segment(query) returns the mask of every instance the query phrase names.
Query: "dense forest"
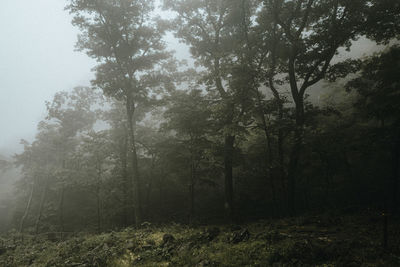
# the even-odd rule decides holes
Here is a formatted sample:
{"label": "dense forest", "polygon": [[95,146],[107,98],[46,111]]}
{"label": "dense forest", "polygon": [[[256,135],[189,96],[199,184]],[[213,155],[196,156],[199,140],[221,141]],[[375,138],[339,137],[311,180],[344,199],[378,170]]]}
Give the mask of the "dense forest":
{"label": "dense forest", "polygon": [[[15,167],[22,177],[15,182],[15,190],[0,205],[6,215],[0,222],[3,230],[13,229],[20,234],[65,233],[83,232],[99,233],[131,227],[141,228],[153,224],[176,222],[186,224],[239,224],[265,220],[282,220],[312,214],[369,212],[395,221],[399,213],[400,159],[400,2],[391,0],[167,0],[161,2],[145,0],[69,0],[65,9],[74,16],[72,23],[80,32],[76,48],[97,61],[91,87],[78,86],[68,91],[59,92],[46,104],[47,114],[37,127],[37,134],[33,142],[21,141],[25,149],[12,159],[0,159],[3,174],[15,175]],[[191,58],[177,60],[175,51],[170,51],[164,38],[170,34],[189,47]],[[353,57],[351,52],[363,41],[376,42],[375,52],[366,51],[362,57]]]}

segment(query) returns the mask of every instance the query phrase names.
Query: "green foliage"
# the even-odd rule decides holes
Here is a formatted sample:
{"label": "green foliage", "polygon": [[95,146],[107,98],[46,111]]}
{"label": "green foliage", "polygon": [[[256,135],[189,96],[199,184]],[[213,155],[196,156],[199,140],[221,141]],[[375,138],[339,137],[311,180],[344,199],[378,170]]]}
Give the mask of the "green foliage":
{"label": "green foliage", "polygon": [[[77,48],[98,61],[93,86],[101,90],[106,99],[90,88],[78,87],[72,91],[57,93],[51,102],[46,103],[47,117],[38,126],[38,133],[33,143],[23,142],[24,151],[15,157],[17,166],[21,167],[22,178],[17,182],[15,224],[20,230],[38,233],[52,231],[100,231],[128,226],[143,219],[150,221],[189,221],[209,222],[224,219],[224,204],[236,212],[236,221],[287,215],[291,201],[300,213],[355,206],[384,207],[390,189],[395,203],[399,181],[399,76],[400,48],[396,45],[368,58],[340,60],[339,50],[349,50],[359,37],[367,36],[383,44],[398,36],[398,4],[393,1],[291,0],[246,1],[242,0],[164,0],[164,8],[177,14],[170,22],[154,17],[154,1],[132,0],[70,0],[67,9],[74,15],[73,24],[81,30]],[[304,251],[309,261],[319,253],[319,243],[286,242],[272,252],[258,240],[249,247],[237,244],[221,254],[216,253],[206,259],[199,259],[210,248],[202,245],[198,248],[196,261],[245,264],[253,259],[256,250],[267,253],[254,266],[265,260],[289,263],[289,257],[298,258],[295,246],[301,251],[310,245],[312,252]],[[164,34],[171,29],[179,39],[187,44],[196,63],[196,68],[177,72],[177,64],[165,49]],[[327,91],[321,105],[306,95],[319,87]],[[176,261],[197,264],[186,249]],[[165,249],[159,247],[157,256],[160,261],[175,257]],[[106,264],[107,252],[95,264]],[[222,243],[212,244],[212,249],[221,250]],[[128,262],[139,257],[134,253],[127,256]]]}
{"label": "green foliage", "polygon": [[399,120],[398,115],[400,112],[399,108],[400,94],[400,74],[399,70],[400,62],[400,46],[392,46],[389,50],[377,55],[371,57],[365,60],[361,69],[360,77],[354,79],[348,82],[346,86],[347,90],[356,90],[360,95],[356,107],[361,110],[363,115],[371,118],[375,118],[379,120]]}
{"label": "green foliage", "polygon": [[[261,221],[239,226],[220,225],[216,227],[189,227],[176,224],[161,226],[148,225],[137,229],[127,228],[122,231],[91,235],[83,235],[66,237],[62,240],[50,241],[51,235],[29,236],[11,235],[0,240],[0,264],[7,266],[114,266],[116,267],[134,266],[274,266],[278,265],[297,266],[301,265],[326,266],[360,265],[373,266],[394,266],[399,264],[398,251],[398,240],[390,238],[393,250],[386,254],[381,247],[380,234],[376,231],[380,226],[379,218],[373,215],[351,216],[307,216],[292,219]],[[243,231],[249,232],[249,237],[239,242],[232,242],[234,236]],[[393,221],[390,233],[394,237],[400,229],[397,221]]]}
{"label": "green foliage", "polygon": [[100,63],[96,68],[96,78],[92,83],[103,89],[104,93],[124,100],[128,95],[134,98],[136,102],[142,102],[148,94],[148,86],[153,87],[161,81],[160,76],[155,69],[156,65],[169,58],[168,53],[164,52],[164,43],[162,39],[166,27],[160,20],[150,21],[150,14],[154,7],[153,1],[98,1],[90,1],[72,0],[67,8],[74,16],[73,24],[80,28],[81,32],[77,46],[78,50],[86,51],[89,56],[95,58]]}

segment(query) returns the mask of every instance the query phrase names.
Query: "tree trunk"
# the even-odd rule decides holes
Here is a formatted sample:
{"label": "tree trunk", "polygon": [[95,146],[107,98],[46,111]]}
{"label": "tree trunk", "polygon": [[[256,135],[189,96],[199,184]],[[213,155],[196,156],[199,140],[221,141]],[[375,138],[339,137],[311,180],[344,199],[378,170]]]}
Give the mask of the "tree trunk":
{"label": "tree trunk", "polygon": [[399,211],[398,204],[398,192],[399,188],[400,170],[399,166],[400,164],[400,131],[393,149],[393,168],[392,189],[392,210],[393,214],[395,214]]}
{"label": "tree trunk", "polygon": [[165,198],[164,185],[165,171],[163,167],[161,167],[160,173],[158,181],[159,191],[159,202],[158,207],[159,205],[160,210],[164,210],[165,206],[165,202],[164,200]]}
{"label": "tree trunk", "polygon": [[98,167],[97,182],[96,188],[97,212],[97,232],[100,233],[101,231],[101,172],[102,172],[100,163]]}
{"label": "tree trunk", "polygon": [[234,216],[234,205],[233,182],[233,160],[234,144],[235,136],[230,135],[226,135],[228,136],[225,136],[224,160],[225,174],[225,204],[226,214],[229,219],[229,220],[233,220]]}
{"label": "tree trunk", "polygon": [[[278,147],[278,160],[279,178],[280,182],[281,180],[282,191],[286,193],[286,184],[285,177],[286,179],[284,168],[284,155],[283,146],[284,142],[283,138],[283,131],[282,126],[279,125],[278,134],[278,141],[277,139]],[[281,101],[282,100],[278,100],[280,101],[278,109],[278,122],[282,123],[283,117],[283,105]]]}
{"label": "tree trunk", "polygon": [[[227,132],[224,137],[224,166],[225,198],[225,210],[227,218],[232,221],[234,216],[233,195],[233,160],[234,144],[235,136]],[[233,101],[223,87],[222,82],[220,64],[220,60],[217,56],[214,60],[215,84],[220,95],[223,100],[224,100],[226,109],[225,127],[232,126],[234,117],[234,105]],[[217,39],[219,39],[219,32],[216,32]]]}
{"label": "tree trunk", "polygon": [[128,178],[127,163],[127,159],[128,139],[126,129],[124,126],[124,135],[121,142],[120,143],[120,150],[121,172],[122,182],[123,204],[123,225],[127,227],[130,221],[129,218],[129,211],[128,207],[130,207],[130,190],[131,186],[129,176]]}
{"label": "tree trunk", "polygon": [[29,213],[31,206],[34,190],[35,184],[35,180],[32,184],[32,185],[29,198],[27,204],[26,208],[25,209],[24,214],[21,220],[19,228],[19,230],[20,234],[23,230],[24,223]]}
{"label": "tree trunk", "polygon": [[274,161],[274,156],[272,150],[272,145],[271,138],[269,133],[267,124],[262,106],[261,96],[260,92],[256,88],[259,115],[262,123],[263,129],[267,144],[267,146],[265,150],[266,164],[266,177],[267,181],[269,181],[271,192],[273,200],[274,212],[276,215],[278,204],[276,196],[276,192],[273,174],[272,171],[272,164]]}
{"label": "tree trunk", "polygon": [[36,218],[35,229],[35,234],[38,234],[39,226],[41,219],[43,211],[43,207],[44,205],[47,192],[48,186],[47,182],[46,180],[46,184],[44,188],[42,193],[40,205],[37,220]]}
{"label": "tree trunk", "polygon": [[268,86],[273,94],[276,101],[277,101],[278,107],[277,106],[278,112],[278,137],[277,143],[278,145],[278,159],[279,177],[280,182],[281,180],[282,191],[285,192],[286,186],[284,167],[284,162],[283,139],[283,132],[281,124],[283,120],[284,102],[281,98],[281,96],[278,91],[275,85],[274,78],[276,74],[276,69],[277,57],[276,53],[278,45],[277,33],[278,25],[275,21],[273,29],[272,40],[271,54],[270,52],[271,62],[270,71],[266,78],[267,82],[266,86]]}
{"label": "tree trunk", "polygon": [[304,113],[303,96],[299,95],[292,95],[295,101],[296,109],[296,121],[294,137],[294,143],[292,147],[290,156],[289,160],[288,177],[288,205],[289,213],[292,217],[296,215],[296,208],[295,204],[296,196],[297,168],[300,157],[300,155],[303,139],[304,129],[303,131],[304,125]]}
{"label": "tree trunk", "polygon": [[132,164],[133,175],[132,179],[134,203],[135,223],[138,227],[142,221],[141,201],[140,190],[140,181],[138,165],[138,160],[136,147],[134,130],[135,124],[133,116],[135,111],[135,104],[128,97],[127,104],[127,112],[129,129],[130,149]]}
{"label": "tree trunk", "polygon": [[190,176],[189,194],[190,198],[190,222],[191,220],[191,223],[194,218],[194,202],[195,196],[194,196],[195,178],[195,168],[193,160],[193,157],[191,161]]}
{"label": "tree trunk", "polygon": [[318,154],[322,165],[323,167],[323,176],[325,179],[325,193],[324,198],[326,207],[330,208],[335,201],[332,201],[331,197],[332,187],[332,180],[333,172],[328,155],[323,151],[317,151]]}
{"label": "tree trunk", "polygon": [[151,164],[150,173],[149,182],[146,189],[146,220],[149,220],[150,214],[150,200],[151,194],[153,187],[154,178],[155,160],[155,156],[153,153],[151,159]]}
{"label": "tree trunk", "polygon": [[59,203],[59,219],[60,231],[61,233],[64,232],[64,200],[65,190],[64,186],[62,186],[61,191]]}

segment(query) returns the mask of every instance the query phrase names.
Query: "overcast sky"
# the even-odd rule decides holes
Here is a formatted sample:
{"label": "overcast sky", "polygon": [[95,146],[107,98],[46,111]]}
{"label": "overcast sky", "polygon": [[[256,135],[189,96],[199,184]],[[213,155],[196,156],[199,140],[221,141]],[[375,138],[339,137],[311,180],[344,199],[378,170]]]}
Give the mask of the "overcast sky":
{"label": "overcast sky", "polygon": [[37,124],[43,117],[45,113],[45,101],[51,99],[55,92],[63,90],[68,90],[77,85],[89,85],[93,75],[90,70],[94,65],[94,61],[89,58],[84,54],[79,52],[74,52],[74,45],[76,41],[78,31],[70,23],[71,17],[64,9],[64,0],[1,0],[0,13],[0,104],[0,151],[6,150],[9,154],[18,144],[21,138],[32,140]]}
{"label": "overcast sky", "polygon": [[[66,0],[1,0],[0,13],[0,138],[0,153],[12,154],[22,147],[18,145],[21,138],[32,142],[35,133],[37,123],[45,117],[45,100],[49,101],[56,92],[70,89],[79,85],[89,85],[93,75],[90,69],[95,65],[94,61],[81,52],[74,52],[74,46],[77,39],[78,30],[71,25],[71,17],[64,9]],[[176,41],[169,41],[176,48]],[[178,49],[183,50],[180,44]]]}

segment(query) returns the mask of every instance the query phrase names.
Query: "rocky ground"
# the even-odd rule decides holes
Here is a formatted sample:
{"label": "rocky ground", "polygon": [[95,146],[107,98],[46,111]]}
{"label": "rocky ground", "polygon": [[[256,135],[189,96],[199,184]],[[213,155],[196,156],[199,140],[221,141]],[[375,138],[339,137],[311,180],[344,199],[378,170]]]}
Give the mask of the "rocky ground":
{"label": "rocky ground", "polygon": [[177,224],[159,226],[146,223],[138,229],[128,228],[122,231],[105,233],[99,235],[77,234],[60,241],[58,235],[52,233],[33,236],[11,233],[0,240],[0,266],[114,266],[118,267],[129,266],[271,266],[400,266],[400,219],[389,218],[388,248],[383,248],[383,217],[379,214],[362,215],[330,216],[312,216],[275,220],[266,220],[239,225],[190,226]]}

